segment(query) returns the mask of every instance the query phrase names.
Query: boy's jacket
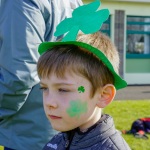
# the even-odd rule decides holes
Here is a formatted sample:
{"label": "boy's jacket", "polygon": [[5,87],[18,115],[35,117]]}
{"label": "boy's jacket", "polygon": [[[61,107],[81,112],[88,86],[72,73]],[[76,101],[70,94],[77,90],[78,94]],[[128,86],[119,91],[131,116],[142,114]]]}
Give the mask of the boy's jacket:
{"label": "boy's jacket", "polygon": [[[84,132],[79,131],[79,129],[76,129],[73,131],[70,131],[66,133],[60,133],[55,136],[49,143],[47,143],[43,149],[44,150],[87,150],[130,150],[129,146],[127,144],[120,134],[115,128],[113,120],[111,116],[107,115],[103,115],[101,120],[96,124],[83,133]],[[74,135],[71,142],[69,142],[69,138],[68,137],[70,136],[71,132],[73,132]]]}

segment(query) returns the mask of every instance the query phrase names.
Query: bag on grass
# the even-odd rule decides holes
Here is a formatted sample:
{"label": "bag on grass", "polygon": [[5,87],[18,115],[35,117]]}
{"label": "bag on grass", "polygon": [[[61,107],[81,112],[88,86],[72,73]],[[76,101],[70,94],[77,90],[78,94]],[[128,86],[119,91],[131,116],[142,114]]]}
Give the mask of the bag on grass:
{"label": "bag on grass", "polygon": [[132,123],[131,130],[127,131],[122,131],[122,133],[127,134],[132,134],[135,136],[133,137],[139,138],[148,139],[148,135],[147,137],[146,133],[150,133],[150,118],[149,117],[147,118],[141,118],[136,120]]}

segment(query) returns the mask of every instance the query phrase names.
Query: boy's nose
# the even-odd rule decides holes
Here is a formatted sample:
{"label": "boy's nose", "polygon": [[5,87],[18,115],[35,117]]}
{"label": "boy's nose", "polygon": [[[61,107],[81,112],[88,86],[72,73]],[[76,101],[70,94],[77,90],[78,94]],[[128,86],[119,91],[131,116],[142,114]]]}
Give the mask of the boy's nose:
{"label": "boy's nose", "polygon": [[47,107],[53,108],[57,108],[57,102],[55,97],[54,94],[48,94],[47,96],[43,97],[44,103]]}

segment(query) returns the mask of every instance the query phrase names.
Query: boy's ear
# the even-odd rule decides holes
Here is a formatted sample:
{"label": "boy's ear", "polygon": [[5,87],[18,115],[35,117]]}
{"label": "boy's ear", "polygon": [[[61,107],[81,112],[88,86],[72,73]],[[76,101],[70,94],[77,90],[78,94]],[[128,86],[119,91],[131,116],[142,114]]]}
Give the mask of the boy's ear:
{"label": "boy's ear", "polygon": [[115,87],[111,84],[108,84],[104,86],[100,91],[99,96],[99,100],[97,101],[97,105],[99,108],[103,108],[107,106],[107,105],[111,103],[115,96],[116,92],[116,91]]}

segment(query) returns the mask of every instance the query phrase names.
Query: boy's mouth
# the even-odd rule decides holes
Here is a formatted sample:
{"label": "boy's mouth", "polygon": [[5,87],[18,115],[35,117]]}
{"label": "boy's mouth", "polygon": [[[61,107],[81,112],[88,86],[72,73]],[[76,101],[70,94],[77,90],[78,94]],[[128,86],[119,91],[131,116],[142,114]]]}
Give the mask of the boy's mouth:
{"label": "boy's mouth", "polygon": [[56,116],[52,115],[49,115],[50,119],[61,119],[61,117]]}

